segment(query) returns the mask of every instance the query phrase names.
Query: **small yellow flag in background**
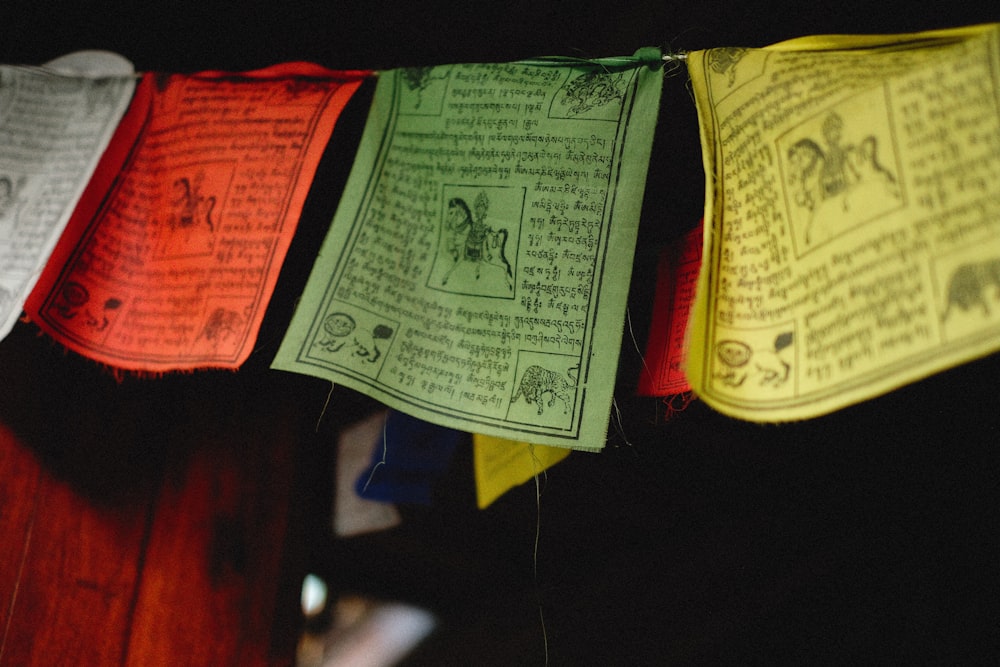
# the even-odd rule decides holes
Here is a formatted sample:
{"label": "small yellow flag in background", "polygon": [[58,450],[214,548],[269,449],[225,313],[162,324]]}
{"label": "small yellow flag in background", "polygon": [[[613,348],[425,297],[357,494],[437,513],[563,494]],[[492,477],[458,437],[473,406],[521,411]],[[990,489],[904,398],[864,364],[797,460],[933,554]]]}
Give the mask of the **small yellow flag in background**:
{"label": "small yellow flag in background", "polygon": [[478,434],[473,434],[474,462],[478,508],[484,509],[509,490],[531,479],[536,475],[558,463],[569,455],[570,449],[525,443]]}

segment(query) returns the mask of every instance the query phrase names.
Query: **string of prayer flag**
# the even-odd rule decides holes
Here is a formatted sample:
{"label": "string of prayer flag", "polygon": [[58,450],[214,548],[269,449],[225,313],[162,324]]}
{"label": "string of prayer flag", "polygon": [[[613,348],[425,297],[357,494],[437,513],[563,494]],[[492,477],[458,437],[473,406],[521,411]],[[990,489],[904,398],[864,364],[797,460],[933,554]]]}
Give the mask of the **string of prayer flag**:
{"label": "string of prayer flag", "polygon": [[[701,271],[689,253],[661,273],[679,272],[658,296],[640,394],[666,394],[687,389],[725,414],[761,422],[815,417],[1000,349],[1000,199],[998,23],[904,35],[813,36],[758,49],[729,47],[669,56],[672,66],[689,68],[699,120],[707,181]],[[358,390],[401,412],[442,427],[535,444],[599,451],[606,438],[638,222],[663,80],[663,58],[657,49],[640,49],[634,56],[592,60],[549,58],[510,63],[412,67],[382,72],[345,193],[273,367],[318,376]],[[0,339],[11,329],[21,307],[42,330],[68,348],[115,369],[142,374],[240,366],[250,354],[314,174],[338,115],[366,75],[295,62],[246,73],[145,74],[136,86],[131,66],[106,53],[35,68],[0,66]],[[687,333],[681,334],[693,273],[699,277]]]}

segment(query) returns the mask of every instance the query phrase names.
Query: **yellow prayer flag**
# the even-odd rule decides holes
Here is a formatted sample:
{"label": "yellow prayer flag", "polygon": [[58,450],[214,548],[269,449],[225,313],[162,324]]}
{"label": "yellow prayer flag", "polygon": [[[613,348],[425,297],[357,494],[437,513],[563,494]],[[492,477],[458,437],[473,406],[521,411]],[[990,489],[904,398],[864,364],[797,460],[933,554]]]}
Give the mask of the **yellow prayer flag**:
{"label": "yellow prayer flag", "polygon": [[982,26],[894,36],[819,36],[793,40],[762,49],[726,48],[688,53],[688,65],[699,114],[707,183],[703,263],[689,334],[687,376],[698,397],[726,414],[754,421],[781,421],[814,417],[875,396],[953,366],[1000,349],[1000,128],[999,25]]}
{"label": "yellow prayer flag", "polygon": [[571,450],[565,448],[531,444],[477,434],[473,434],[474,462],[478,507],[483,510],[510,489],[523,483],[567,457]]}

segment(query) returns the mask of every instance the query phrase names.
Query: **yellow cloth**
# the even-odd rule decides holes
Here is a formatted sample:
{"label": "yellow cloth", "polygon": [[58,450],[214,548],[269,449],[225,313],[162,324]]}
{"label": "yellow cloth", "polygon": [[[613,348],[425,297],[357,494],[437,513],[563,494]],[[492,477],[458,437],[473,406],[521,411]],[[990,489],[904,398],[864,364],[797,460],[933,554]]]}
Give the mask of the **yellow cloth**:
{"label": "yellow cloth", "polygon": [[732,416],[760,422],[810,418],[867,399],[1000,348],[1000,169],[997,58],[1000,36],[1000,24],[895,36],[817,36],[788,41],[763,49],[728,48],[691,52],[687,60],[699,115],[707,186],[702,270],[692,314],[686,372],[695,393],[709,405]]}
{"label": "yellow cloth", "polygon": [[509,490],[531,479],[536,475],[558,463],[569,455],[570,449],[518,442],[479,434],[473,434],[474,462],[478,508],[484,509]]}

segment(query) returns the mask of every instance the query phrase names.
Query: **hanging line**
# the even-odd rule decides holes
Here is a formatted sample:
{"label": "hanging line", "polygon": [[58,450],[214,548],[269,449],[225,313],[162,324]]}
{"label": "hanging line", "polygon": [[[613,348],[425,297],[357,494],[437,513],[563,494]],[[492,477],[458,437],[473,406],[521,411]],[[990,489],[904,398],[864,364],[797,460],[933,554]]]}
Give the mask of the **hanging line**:
{"label": "hanging line", "polygon": [[[583,58],[568,56],[548,56],[516,61],[516,64],[545,67],[550,66],[560,66],[599,67],[609,71],[631,69],[645,65],[655,69],[662,67],[667,58],[659,47],[640,47],[632,56],[618,56],[599,58]],[[676,56],[671,55],[669,59],[673,60]]]}

